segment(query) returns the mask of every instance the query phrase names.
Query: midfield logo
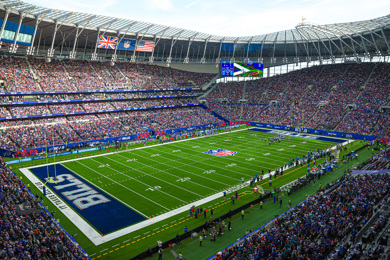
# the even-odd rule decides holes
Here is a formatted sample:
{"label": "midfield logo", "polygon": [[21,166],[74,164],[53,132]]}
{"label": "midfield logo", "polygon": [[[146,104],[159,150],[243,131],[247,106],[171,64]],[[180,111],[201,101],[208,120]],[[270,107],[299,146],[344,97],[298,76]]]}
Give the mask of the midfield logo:
{"label": "midfield logo", "polygon": [[203,152],[207,154],[223,157],[226,156],[232,156],[236,154],[237,152],[227,150],[223,149],[219,149],[221,148],[214,150],[210,150],[206,152]]}

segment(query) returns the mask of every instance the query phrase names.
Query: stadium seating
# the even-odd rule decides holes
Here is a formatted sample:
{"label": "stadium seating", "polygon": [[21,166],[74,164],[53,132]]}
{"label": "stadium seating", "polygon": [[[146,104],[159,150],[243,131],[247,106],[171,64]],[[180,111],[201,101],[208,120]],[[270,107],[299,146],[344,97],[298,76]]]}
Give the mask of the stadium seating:
{"label": "stadium seating", "polygon": [[[380,115],[372,112],[378,111],[380,107],[388,104],[390,99],[389,67],[388,63],[363,63],[361,64],[338,64],[318,66],[292,72],[285,74],[253,81],[218,83],[206,97],[210,108],[230,120],[242,120],[267,123],[341,131],[360,134],[375,134],[381,136],[388,136],[388,128],[385,123],[387,118],[386,114]],[[247,105],[236,105],[242,98],[246,100]]]}
{"label": "stadium seating", "polygon": [[[275,220],[269,228],[261,230],[249,236],[237,244],[221,252],[215,259],[283,259],[288,257],[292,259],[325,259],[335,248],[338,242],[343,240],[346,235],[365,218],[371,218],[373,211],[373,207],[384,197],[388,198],[388,193],[390,189],[389,183],[390,177],[387,175],[368,175],[366,176],[351,176],[342,182],[338,188],[329,194],[325,193],[320,193],[307,199],[304,204],[299,205],[294,208]],[[370,201],[361,198],[364,197],[369,197]]]}
{"label": "stadium seating", "polygon": [[[1,209],[0,220],[0,235],[1,239],[0,248],[0,259],[88,259],[81,250],[57,224],[49,213],[42,208],[38,206],[39,199],[37,195],[34,198],[22,181],[8,168],[0,156],[0,205]],[[31,205],[34,210],[31,213],[25,214],[18,213],[17,206],[22,205]]]}
{"label": "stadium seating", "polygon": [[2,56],[1,61],[0,73],[1,77],[5,79],[7,83],[7,87],[3,91],[14,92],[42,91],[41,87],[36,82],[27,62],[26,58],[22,58],[8,57]]}
{"label": "stadium seating", "polygon": [[[146,125],[151,129],[157,131],[222,122],[209,112],[199,107],[193,108],[181,108],[158,110],[136,111],[127,113],[125,112],[120,113],[95,115],[73,116],[65,118],[54,118],[42,119],[31,121],[16,121],[21,126],[15,127],[9,126],[5,129],[0,130],[0,134],[1,148],[13,150],[26,149],[45,146],[45,142],[49,145],[77,142],[123,136],[144,133],[148,132],[139,125]],[[90,109],[89,105],[83,104],[86,109]],[[60,109],[69,109],[62,106],[61,104]],[[94,109],[101,108],[99,104]],[[76,109],[82,109],[79,105]],[[122,107],[126,107],[125,103]],[[119,105],[115,102],[114,105]]]}

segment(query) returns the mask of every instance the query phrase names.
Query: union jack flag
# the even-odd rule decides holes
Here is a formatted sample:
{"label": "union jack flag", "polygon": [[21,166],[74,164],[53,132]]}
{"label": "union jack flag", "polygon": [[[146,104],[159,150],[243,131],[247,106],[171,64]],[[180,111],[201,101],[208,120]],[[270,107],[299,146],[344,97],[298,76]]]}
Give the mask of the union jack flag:
{"label": "union jack flag", "polygon": [[118,37],[108,36],[100,36],[99,42],[98,44],[98,48],[111,49],[115,49],[118,41]]}

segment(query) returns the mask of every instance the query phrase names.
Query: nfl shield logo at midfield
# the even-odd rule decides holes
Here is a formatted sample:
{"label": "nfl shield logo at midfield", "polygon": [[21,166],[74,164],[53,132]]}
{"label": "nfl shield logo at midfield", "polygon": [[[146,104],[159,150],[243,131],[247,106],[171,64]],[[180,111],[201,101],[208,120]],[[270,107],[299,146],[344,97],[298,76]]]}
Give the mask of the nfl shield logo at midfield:
{"label": "nfl shield logo at midfield", "polygon": [[219,149],[221,148],[214,150],[210,150],[206,152],[203,152],[207,154],[223,157],[224,156],[232,156],[236,154],[238,152],[231,151],[224,149]]}

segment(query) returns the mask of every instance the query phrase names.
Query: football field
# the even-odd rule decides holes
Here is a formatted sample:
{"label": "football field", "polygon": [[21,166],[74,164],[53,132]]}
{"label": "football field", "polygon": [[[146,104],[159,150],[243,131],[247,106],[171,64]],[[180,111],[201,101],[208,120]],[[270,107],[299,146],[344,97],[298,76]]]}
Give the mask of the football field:
{"label": "football field", "polygon": [[[267,137],[273,137],[275,132],[261,132],[244,129],[203,137],[186,139],[138,148],[74,159],[47,166],[36,166],[21,170],[40,190],[39,182],[47,182],[48,191],[57,207],[97,246],[138,230],[146,228],[178,214],[187,213],[193,204],[197,207],[222,197],[224,190],[228,190],[228,199],[237,190],[241,192],[249,190],[248,181],[256,174],[260,175],[263,169],[265,174],[283,166],[294,158],[303,156],[317,149],[323,150],[346,140],[339,139],[325,140],[325,138],[290,133],[290,141],[288,135],[280,143],[276,141],[269,145]],[[56,182],[50,182],[48,176],[54,178]]]}

